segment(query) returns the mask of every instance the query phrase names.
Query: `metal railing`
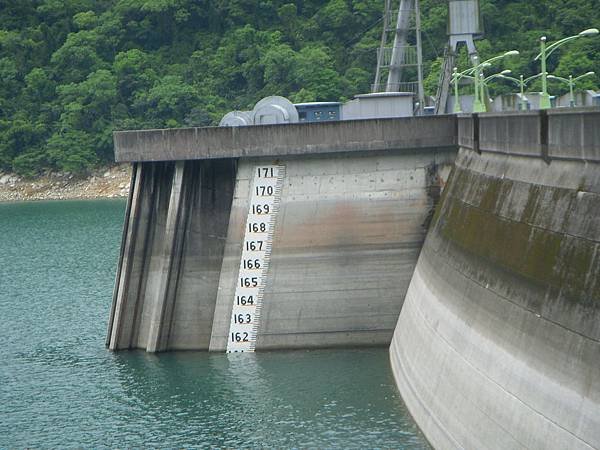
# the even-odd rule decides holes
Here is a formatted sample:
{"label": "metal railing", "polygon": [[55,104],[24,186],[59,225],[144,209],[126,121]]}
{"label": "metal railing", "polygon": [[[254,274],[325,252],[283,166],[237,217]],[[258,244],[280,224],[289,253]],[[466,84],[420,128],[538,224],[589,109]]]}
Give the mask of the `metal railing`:
{"label": "metal railing", "polygon": [[[402,57],[399,63],[400,66],[414,66],[418,65],[417,50],[416,46],[412,45],[404,45],[399,47],[402,53]],[[381,51],[380,47],[377,51],[378,61],[381,56],[381,67],[389,67],[391,64],[392,55],[393,51],[393,47],[384,47],[382,56],[380,55]]]}
{"label": "metal railing", "polygon": [[[398,83],[392,83],[390,92],[407,92],[415,94],[418,94],[418,82],[400,82]],[[375,93],[382,92],[386,92],[387,88],[387,83],[375,83],[377,84],[372,84],[371,88],[371,92]]]}
{"label": "metal railing", "polygon": [[[386,31],[391,32],[395,32],[398,27],[397,21],[399,9],[395,9],[388,12],[387,21],[387,27]],[[406,9],[402,11],[405,14],[409,14],[409,21],[407,25],[407,30],[412,30],[416,29],[416,20],[415,13],[414,9]]]}

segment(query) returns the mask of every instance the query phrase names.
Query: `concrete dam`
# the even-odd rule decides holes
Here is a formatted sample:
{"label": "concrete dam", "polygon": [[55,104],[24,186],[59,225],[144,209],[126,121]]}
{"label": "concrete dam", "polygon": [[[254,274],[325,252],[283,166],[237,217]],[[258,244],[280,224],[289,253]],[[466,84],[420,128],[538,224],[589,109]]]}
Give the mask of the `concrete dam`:
{"label": "concrete dam", "polygon": [[600,449],[600,111],[541,112],[458,118],[459,151],[451,177],[433,221],[409,287],[390,348],[392,366],[400,392],[417,422],[435,448],[554,449]]}
{"label": "concrete dam", "polygon": [[151,352],[174,350],[242,351],[347,346],[390,345],[390,359],[400,394],[434,448],[600,448],[600,110],[557,111],[383,119],[242,127],[128,131],[115,133],[116,161],[131,162],[134,166],[107,340],[110,350],[141,348]]}
{"label": "concrete dam", "polygon": [[[308,348],[357,345],[389,345],[443,180],[447,177],[456,155],[455,118],[447,117],[345,121],[327,123],[123,132],[115,135],[117,160],[135,163],[107,346],[111,349],[141,348],[150,351],[177,350],[204,350],[225,351],[232,332],[234,303],[240,310],[247,328],[258,326],[258,333],[245,337],[258,349]],[[257,168],[283,168],[277,214],[258,214],[265,208],[264,195],[253,185]],[[261,290],[260,321],[255,307],[258,291],[248,305],[249,289]],[[267,246],[271,251],[267,262],[263,260]],[[254,257],[242,257],[244,252],[253,250]],[[258,258],[261,269],[254,269]],[[247,229],[250,225],[266,229]]]}

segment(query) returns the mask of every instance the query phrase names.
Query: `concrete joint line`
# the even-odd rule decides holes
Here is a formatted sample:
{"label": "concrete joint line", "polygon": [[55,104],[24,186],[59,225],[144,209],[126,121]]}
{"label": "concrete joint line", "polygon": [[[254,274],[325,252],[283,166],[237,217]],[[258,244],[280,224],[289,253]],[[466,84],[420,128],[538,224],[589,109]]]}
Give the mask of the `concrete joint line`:
{"label": "concrete joint line", "polygon": [[291,332],[261,332],[261,336],[287,336],[300,335],[323,334],[333,334],[346,333],[353,332],[351,333],[370,332],[393,332],[395,328],[374,328],[372,329],[361,329],[339,330],[318,330]]}
{"label": "concrete joint line", "polygon": [[[534,184],[537,186],[557,189],[574,190],[573,188],[546,184],[539,182],[531,183],[515,178],[510,178],[505,176],[501,178],[482,172],[477,172],[458,161],[455,162],[455,167],[470,172],[474,172],[490,179],[501,179],[511,181],[517,183],[530,184],[530,185]],[[590,162],[579,159],[575,158],[552,157],[551,161],[561,161],[580,162],[588,165]],[[501,154],[506,161],[512,156],[520,157],[524,157],[527,155],[514,155],[496,152],[485,152],[485,153],[497,155]],[[596,195],[600,195],[600,193],[590,192]],[[533,159],[540,159],[534,156]],[[547,165],[551,167],[551,164]],[[596,162],[591,162],[593,164]],[[600,163],[599,159],[598,163]]]}

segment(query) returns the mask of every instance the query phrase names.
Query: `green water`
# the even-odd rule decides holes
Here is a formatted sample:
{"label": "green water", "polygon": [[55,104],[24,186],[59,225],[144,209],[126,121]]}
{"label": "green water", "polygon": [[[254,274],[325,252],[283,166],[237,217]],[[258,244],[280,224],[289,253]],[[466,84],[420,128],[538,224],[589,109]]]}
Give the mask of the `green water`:
{"label": "green water", "polygon": [[198,352],[151,355],[141,352],[108,353],[104,345],[125,204],[122,200],[0,204],[0,448],[49,447],[318,447],[372,447],[418,449],[429,447],[409,417],[395,389],[386,349],[366,350],[283,352],[229,355]]}

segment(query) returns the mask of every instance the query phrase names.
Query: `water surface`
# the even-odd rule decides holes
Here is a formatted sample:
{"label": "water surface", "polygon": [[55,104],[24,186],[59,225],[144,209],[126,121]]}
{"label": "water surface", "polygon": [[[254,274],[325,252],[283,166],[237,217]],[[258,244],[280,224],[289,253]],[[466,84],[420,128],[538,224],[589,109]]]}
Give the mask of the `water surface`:
{"label": "water surface", "polygon": [[229,355],[194,352],[151,355],[141,351],[109,353],[104,345],[125,205],[123,200],[0,204],[0,447],[230,447],[374,447],[416,449],[429,448],[406,411],[395,388],[386,349],[331,351],[303,351]]}

